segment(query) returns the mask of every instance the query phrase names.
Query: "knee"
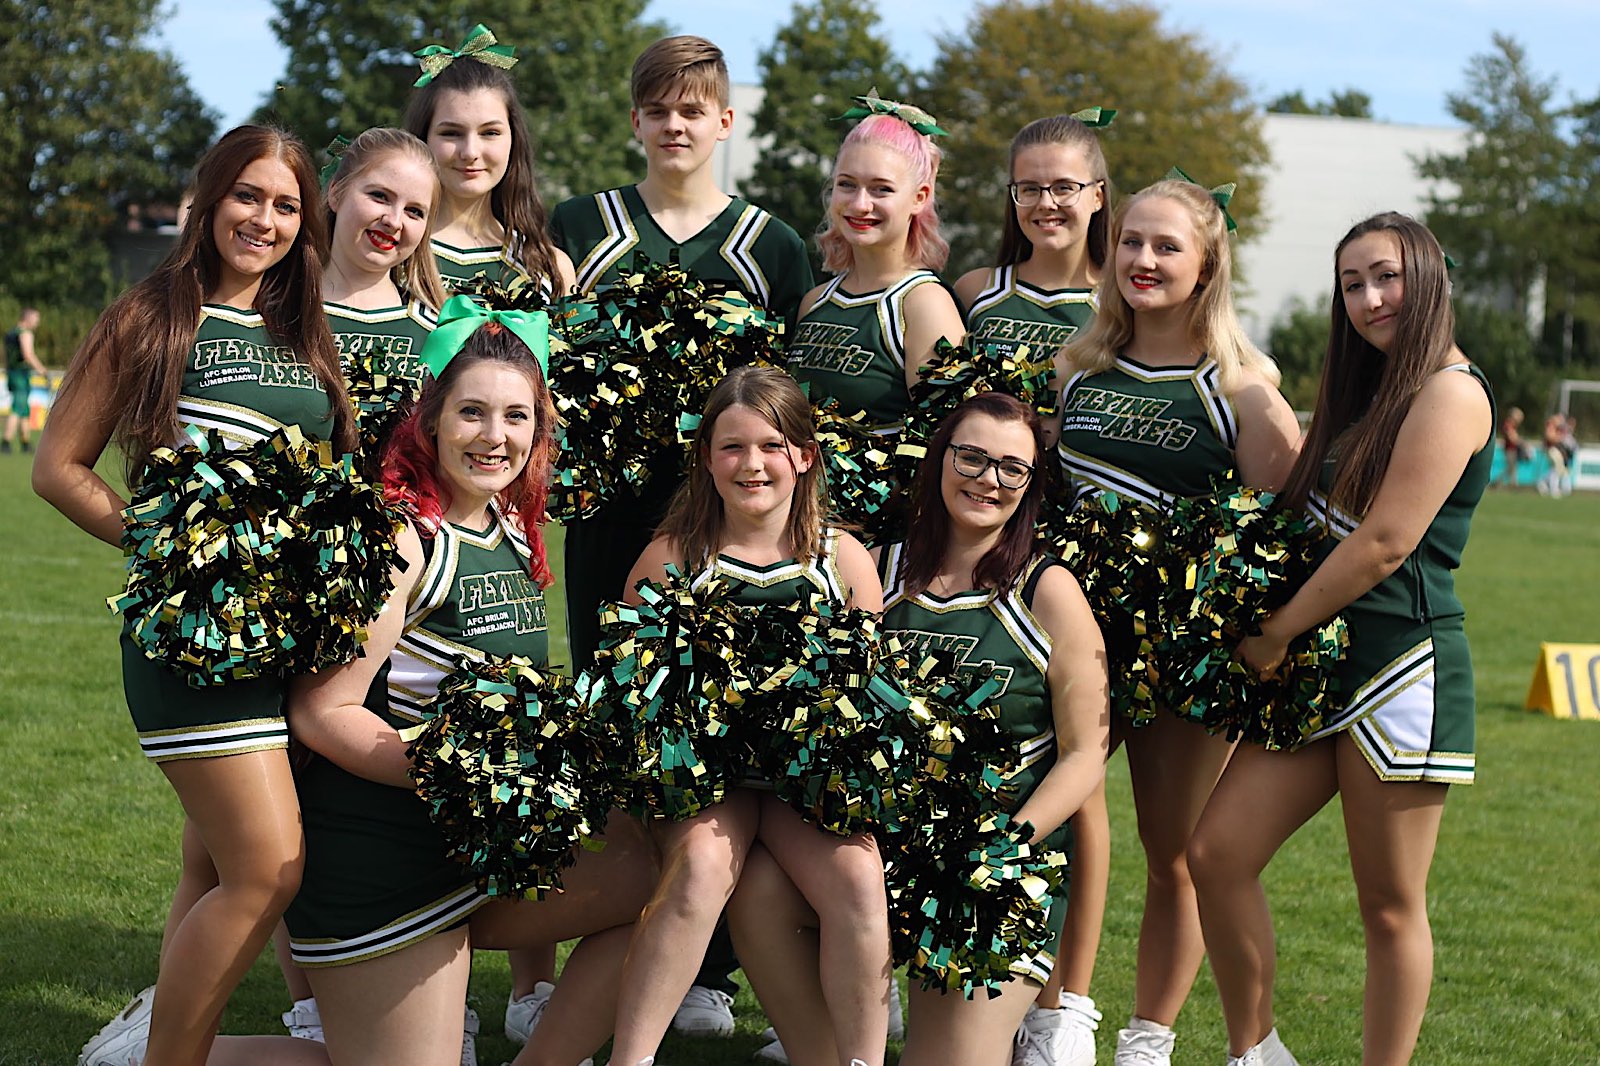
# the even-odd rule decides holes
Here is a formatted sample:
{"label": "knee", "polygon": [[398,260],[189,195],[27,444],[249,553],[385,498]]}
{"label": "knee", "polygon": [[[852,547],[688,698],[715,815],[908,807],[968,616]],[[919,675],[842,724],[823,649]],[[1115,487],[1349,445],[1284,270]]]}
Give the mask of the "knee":
{"label": "knee", "polygon": [[1358,892],[1359,907],[1365,932],[1369,940],[1393,942],[1409,938],[1418,934],[1430,935],[1425,898],[1419,895],[1414,897],[1394,890],[1365,888]]}
{"label": "knee", "polygon": [[876,852],[865,849],[841,849],[841,858],[831,871],[825,898],[811,902],[823,921],[843,921],[866,932],[876,930],[878,926],[887,927],[887,897],[882,863]]}
{"label": "knee", "polygon": [[1205,833],[1197,833],[1189,842],[1184,855],[1187,872],[1197,891],[1202,893],[1235,880],[1252,878],[1258,872],[1246,868],[1243,856],[1225,842]]}
{"label": "knee", "polygon": [[707,909],[720,910],[732,893],[735,883],[733,857],[715,840],[689,838],[664,856],[659,895],[666,895],[693,906],[702,905]]}

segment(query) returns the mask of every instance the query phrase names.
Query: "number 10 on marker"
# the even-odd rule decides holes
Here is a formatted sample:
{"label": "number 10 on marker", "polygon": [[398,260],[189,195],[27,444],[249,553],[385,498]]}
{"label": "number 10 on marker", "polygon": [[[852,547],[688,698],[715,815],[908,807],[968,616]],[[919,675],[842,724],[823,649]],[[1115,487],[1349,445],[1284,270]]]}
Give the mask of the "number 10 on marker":
{"label": "number 10 on marker", "polygon": [[1600,645],[1543,643],[1541,647],[1539,659],[1525,704],[1527,710],[1544,712],[1558,718],[1600,720]]}

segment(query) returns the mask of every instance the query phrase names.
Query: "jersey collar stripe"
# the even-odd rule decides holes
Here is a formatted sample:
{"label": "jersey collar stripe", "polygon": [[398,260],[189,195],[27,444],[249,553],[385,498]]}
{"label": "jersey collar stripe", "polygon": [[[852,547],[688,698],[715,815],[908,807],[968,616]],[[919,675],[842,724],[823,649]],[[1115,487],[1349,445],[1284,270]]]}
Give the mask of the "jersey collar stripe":
{"label": "jersey collar stripe", "polygon": [[721,248],[722,257],[739,276],[742,289],[754,297],[763,308],[770,306],[771,296],[770,284],[754,254],[755,245],[770,219],[767,213],[750,204],[742,212],[731,233]]}
{"label": "jersey collar stripe", "polygon": [[576,281],[578,292],[587,292],[594,288],[607,270],[621,259],[628,250],[639,244],[639,235],[631,219],[620,189],[595,194],[595,204],[607,235],[576,268]]}

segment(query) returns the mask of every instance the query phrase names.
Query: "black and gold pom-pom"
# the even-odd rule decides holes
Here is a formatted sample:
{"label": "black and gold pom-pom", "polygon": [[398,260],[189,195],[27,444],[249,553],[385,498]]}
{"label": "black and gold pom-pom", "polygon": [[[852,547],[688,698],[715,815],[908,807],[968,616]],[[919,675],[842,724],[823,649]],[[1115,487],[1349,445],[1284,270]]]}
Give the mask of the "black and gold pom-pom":
{"label": "black and gold pom-pom", "polygon": [[943,421],[964,401],[985,392],[996,391],[1011,395],[1030,407],[1047,423],[1057,412],[1057,399],[1052,352],[1035,353],[1026,345],[1011,351],[995,345],[955,345],[942,338],[937,341],[931,358],[918,369],[918,380],[909,389],[909,404],[896,451],[902,463],[908,464],[910,477],[925,456],[927,445]]}
{"label": "black and gold pom-pom", "polygon": [[489,896],[538,899],[561,888],[561,871],[575,863],[578,849],[602,832],[616,795],[599,762],[600,750],[586,727],[571,678],[536,668],[524,657],[492,657],[484,661],[463,660],[443,682],[423,724],[401,734],[410,742],[413,781],[453,859],[463,863]]}
{"label": "black and gold pom-pom", "polygon": [[855,531],[867,545],[879,545],[904,540],[907,517],[909,481],[903,480],[905,464],[896,462],[894,437],[872,434],[866,427],[864,412],[846,413],[834,399],[813,408],[817,437],[835,521]]}
{"label": "black and gold pom-pom", "polygon": [[346,355],[343,360],[350,401],[354,407],[359,438],[358,451],[362,476],[375,484],[380,481],[383,450],[392,430],[414,407],[420,391],[420,373],[407,373],[400,360],[392,355],[385,338],[358,355]]}
{"label": "black and gold pom-pom", "polygon": [[364,626],[379,613],[391,589],[399,516],[387,507],[379,490],[360,476],[353,455],[336,455],[328,442],[309,441],[292,426],[263,441],[230,451],[220,433],[189,428],[186,445],[154,451],[123,520],[128,573],[125,591],[107,604],[126,615],[131,637],[147,657],[183,674],[196,687],[264,677],[306,673],[352,660],[366,637]]}

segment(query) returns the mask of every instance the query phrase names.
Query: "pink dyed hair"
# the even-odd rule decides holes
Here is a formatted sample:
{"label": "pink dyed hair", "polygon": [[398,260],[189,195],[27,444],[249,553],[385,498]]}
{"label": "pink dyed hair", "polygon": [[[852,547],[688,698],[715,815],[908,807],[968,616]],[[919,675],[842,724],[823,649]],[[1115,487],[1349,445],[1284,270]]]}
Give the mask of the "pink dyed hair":
{"label": "pink dyed hair", "polygon": [[[936,199],[937,177],[942,154],[932,138],[915,131],[904,120],[888,115],[871,115],[861,121],[844,139],[839,155],[851,146],[861,144],[879,145],[893,150],[908,161],[913,182],[929,187],[929,196],[921,209],[911,218],[906,241],[907,255],[915,266],[936,271],[942,269],[949,256],[949,244],[941,235]],[[818,230],[817,243],[824,256],[823,269],[835,274],[847,272],[853,265],[853,249],[841,234],[834,229],[830,213],[825,211],[822,227]],[[824,205],[830,201],[832,177],[824,194]],[[838,171],[836,156],[834,174]]]}

